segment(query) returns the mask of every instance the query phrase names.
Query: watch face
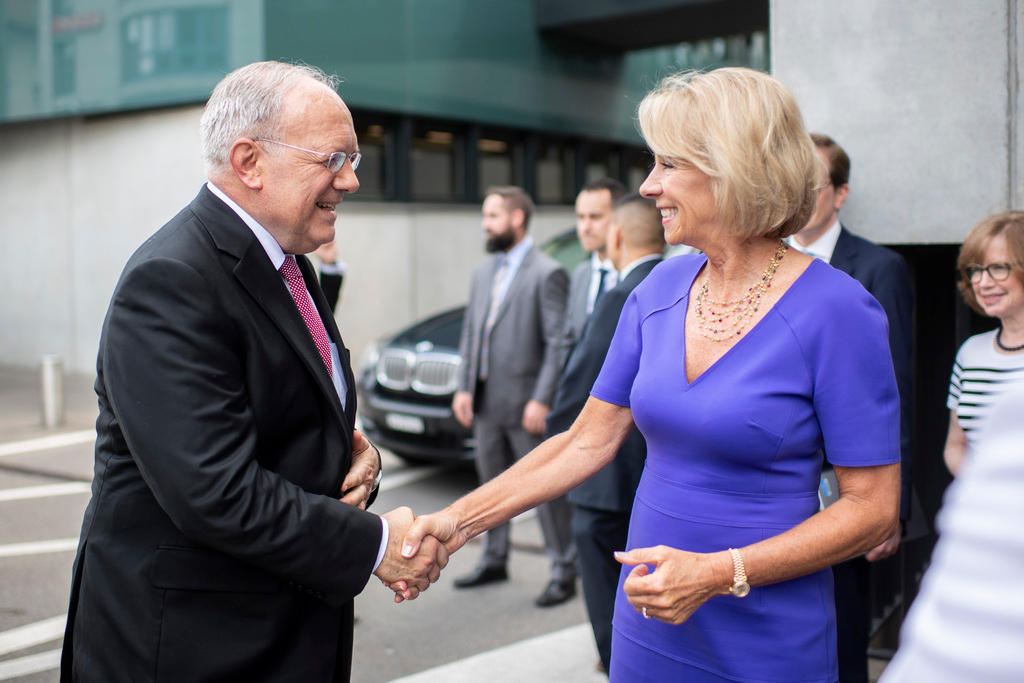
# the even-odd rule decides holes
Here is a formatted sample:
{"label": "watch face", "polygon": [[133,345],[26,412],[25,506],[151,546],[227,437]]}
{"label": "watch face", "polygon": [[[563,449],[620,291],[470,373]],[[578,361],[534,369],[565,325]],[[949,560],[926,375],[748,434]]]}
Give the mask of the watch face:
{"label": "watch face", "polygon": [[738,598],[744,597],[748,595],[750,591],[750,587],[748,583],[744,581],[738,581],[732,586],[731,591],[734,596]]}

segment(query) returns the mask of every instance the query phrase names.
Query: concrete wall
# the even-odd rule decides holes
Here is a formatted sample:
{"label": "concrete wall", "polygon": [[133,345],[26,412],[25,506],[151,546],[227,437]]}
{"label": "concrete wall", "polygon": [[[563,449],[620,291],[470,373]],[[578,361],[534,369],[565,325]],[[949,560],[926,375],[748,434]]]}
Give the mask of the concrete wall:
{"label": "concrete wall", "polygon": [[893,243],[959,243],[975,223],[987,215],[1012,208],[1024,209],[1024,120],[1024,97],[1018,82],[1024,67],[1024,2],[1020,0],[943,0],[857,0],[853,2],[822,2],[818,0],[771,0],[772,72],[795,92],[809,129],[829,133],[846,149],[852,160],[851,195],[842,213],[845,224],[874,240]]}
{"label": "concrete wall", "polygon": [[[4,208],[0,224],[0,238],[6,257],[0,272],[0,364],[35,365],[43,353],[60,353],[68,370],[93,371],[99,335],[109,298],[123,265],[140,243],[192,199],[204,180],[198,149],[199,106],[160,111],[0,127],[0,203]],[[337,226],[340,257],[350,266],[337,314],[347,344],[357,355],[366,343],[427,314],[466,302],[471,268],[484,257],[478,206],[380,204],[344,202]],[[539,242],[573,225],[572,208],[541,209],[530,231]]]}

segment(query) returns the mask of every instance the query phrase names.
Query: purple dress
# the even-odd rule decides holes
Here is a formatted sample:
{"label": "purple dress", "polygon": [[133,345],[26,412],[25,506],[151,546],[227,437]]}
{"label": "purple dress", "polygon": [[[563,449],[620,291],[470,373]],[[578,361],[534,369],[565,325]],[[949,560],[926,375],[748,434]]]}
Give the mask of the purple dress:
{"label": "purple dress", "polygon": [[[715,552],[751,544],[788,530],[817,512],[822,449],[835,466],[863,466],[899,463],[898,398],[883,309],[854,279],[816,259],[764,317],[743,338],[691,383],[686,380],[684,324],[690,287],[705,258],[695,255],[672,258],[657,266],[625,303],[610,350],[591,395],[628,408],[647,442],[648,458],[632,511],[627,548],[666,545],[695,552]],[[831,572],[827,569],[787,582],[753,588],[747,597],[718,596],[705,603],[681,626],[644,618],[631,607],[620,587],[630,568],[623,569],[615,603],[611,681],[742,681],[831,682],[837,679],[835,621]]]}

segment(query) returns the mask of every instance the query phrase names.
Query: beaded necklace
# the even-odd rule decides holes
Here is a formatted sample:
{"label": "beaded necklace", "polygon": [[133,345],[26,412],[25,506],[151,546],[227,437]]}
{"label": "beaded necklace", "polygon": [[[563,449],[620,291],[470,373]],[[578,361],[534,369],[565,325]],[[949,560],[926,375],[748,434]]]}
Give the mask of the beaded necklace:
{"label": "beaded necklace", "polygon": [[995,340],[998,347],[1002,350],[1008,352],[1014,352],[1024,350],[1024,344],[1016,346],[1007,346],[1002,343],[1002,335],[1003,329],[1001,325],[996,334]]}
{"label": "beaded necklace", "polygon": [[741,335],[752,317],[758,310],[761,297],[770,287],[775,273],[789,247],[787,243],[780,240],[780,244],[758,282],[749,288],[743,296],[731,301],[717,301],[709,297],[709,279],[706,275],[698,291],[695,302],[695,309],[698,329],[706,339],[717,342],[733,339]]}

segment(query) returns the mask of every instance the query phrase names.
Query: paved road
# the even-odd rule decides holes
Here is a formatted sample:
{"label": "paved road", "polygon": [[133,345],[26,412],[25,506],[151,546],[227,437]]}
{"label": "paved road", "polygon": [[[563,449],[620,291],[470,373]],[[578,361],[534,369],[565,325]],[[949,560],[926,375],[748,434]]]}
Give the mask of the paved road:
{"label": "paved road", "polygon": [[[387,591],[373,579],[356,602],[357,618],[353,681],[361,683],[401,680],[407,683],[431,681],[561,681],[595,683],[606,680],[592,669],[597,659],[579,597],[562,606],[541,610],[531,603],[547,580],[547,561],[542,552],[537,522],[529,513],[513,523],[514,550],[508,583],[469,591],[454,591],[451,578],[471,569],[480,550],[475,542],[454,556],[442,579],[416,602],[394,606]],[[46,431],[39,424],[38,377],[36,371],[0,366],[0,680],[40,683],[58,680],[56,671],[70,579],[70,570],[91,479],[94,410],[90,377],[66,377],[67,421],[59,430]],[[385,452],[385,476],[375,510],[384,511],[405,504],[420,512],[438,509],[476,485],[472,470],[446,467],[411,467]]]}

